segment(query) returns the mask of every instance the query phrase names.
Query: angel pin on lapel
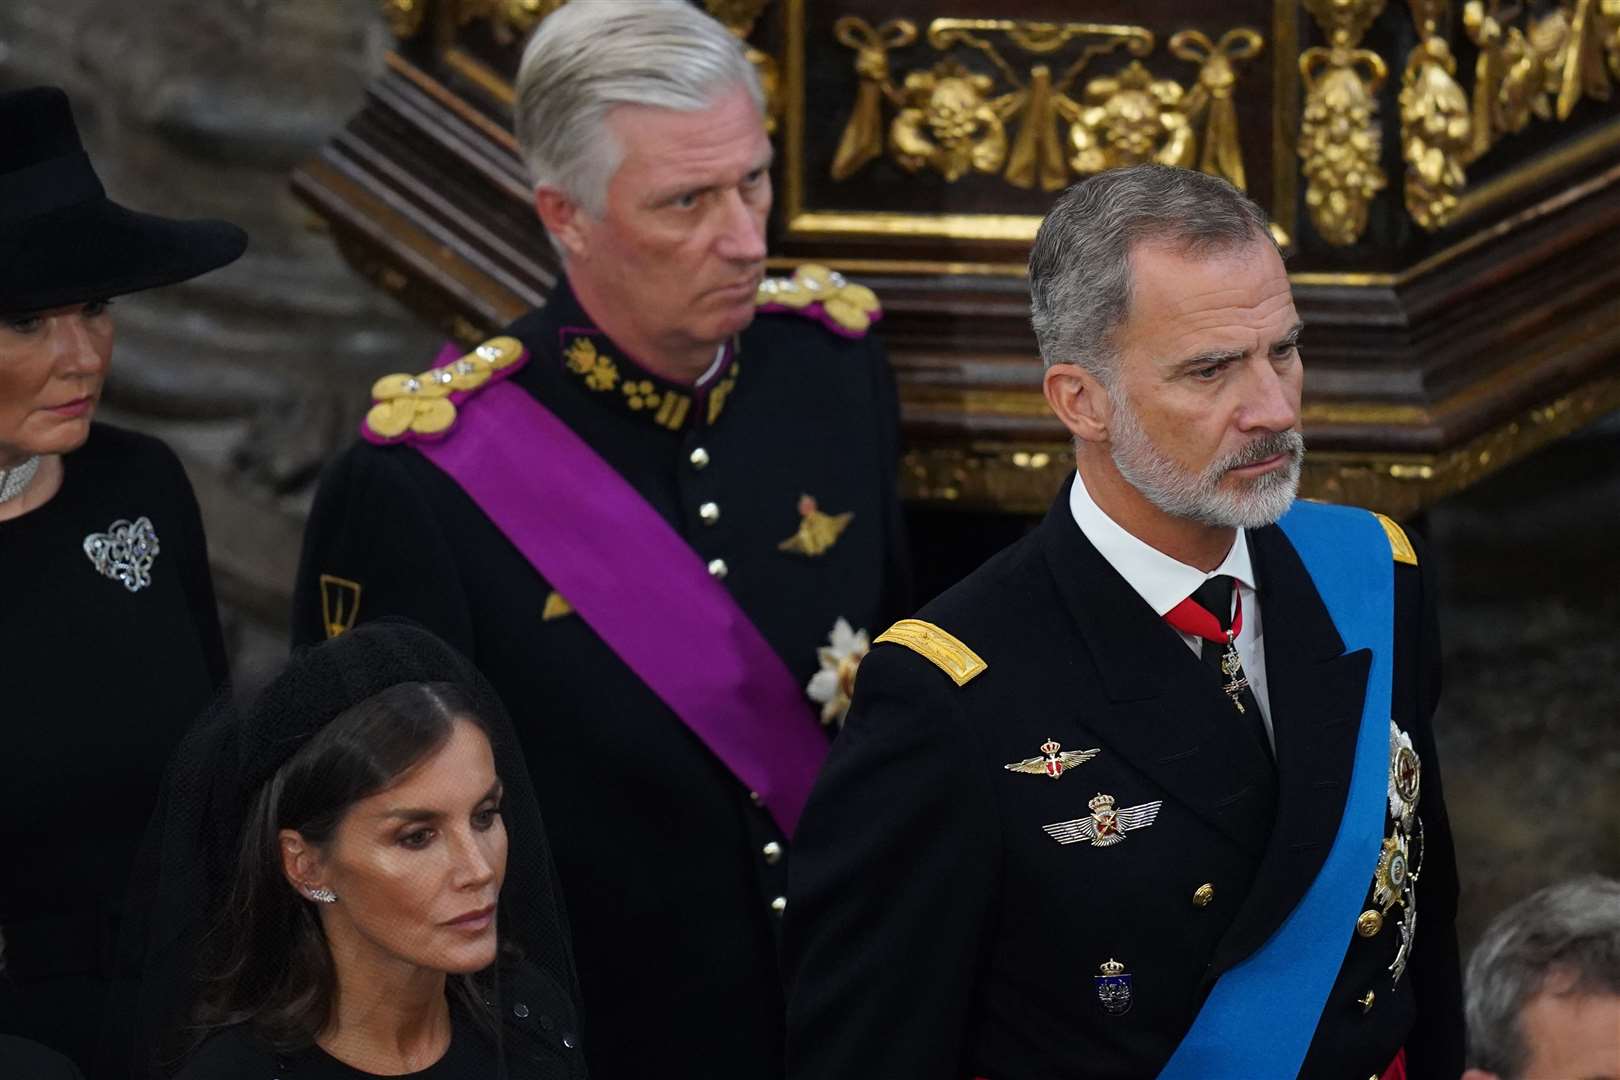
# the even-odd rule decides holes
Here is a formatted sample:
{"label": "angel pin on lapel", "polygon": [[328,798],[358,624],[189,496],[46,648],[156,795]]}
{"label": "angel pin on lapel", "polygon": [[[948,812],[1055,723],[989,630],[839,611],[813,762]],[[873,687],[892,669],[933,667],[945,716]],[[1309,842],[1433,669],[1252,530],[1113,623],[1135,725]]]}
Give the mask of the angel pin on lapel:
{"label": "angel pin on lapel", "polygon": [[833,547],[853,519],[854,513],[850,511],[834,514],[828,514],[820,510],[817,500],[811,495],[803,494],[797,506],[802,519],[794,535],[778,543],[778,549],[782,551],[812,557],[820,556]]}
{"label": "angel pin on lapel", "polygon": [[1011,772],[1046,776],[1053,780],[1060,779],[1064,772],[1088,761],[1100,753],[1100,748],[1075,751],[1064,751],[1059,743],[1050,739],[1040,745],[1040,756],[1027,758],[1016,762],[1004,764],[1003,768]]}

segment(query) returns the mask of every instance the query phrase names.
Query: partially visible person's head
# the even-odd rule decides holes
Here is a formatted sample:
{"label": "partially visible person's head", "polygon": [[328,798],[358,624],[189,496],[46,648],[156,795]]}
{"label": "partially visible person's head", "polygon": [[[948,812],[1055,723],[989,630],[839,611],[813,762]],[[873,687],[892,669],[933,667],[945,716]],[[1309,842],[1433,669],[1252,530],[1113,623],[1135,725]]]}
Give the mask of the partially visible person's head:
{"label": "partially visible person's head", "polygon": [[771,146],[764,128],[764,99],[756,71],[729,30],[684,0],[568,4],[543,20],[525,51],[517,80],[516,134],[535,189],[536,207],[582,298],[632,321],[629,337],[671,353],[714,345],[745,327],[752,318],[755,289],[764,272],[764,227],[771,205]]}
{"label": "partially visible person's head", "polygon": [[1586,877],[1540,890],[1497,916],[1470,958],[1464,975],[1470,1068],[1464,1080],[1620,1080],[1620,882],[1598,877]]}
{"label": "partially visible person's head", "polygon": [[[348,708],[312,736],[252,795],[241,840],[240,858],[221,934],[239,938],[237,966],[256,964],[242,949],[276,957],[274,973],[241,978],[239,987],[221,987],[203,1018],[214,1024],[252,1020],[271,1039],[293,1046],[323,1029],[345,964],[369,972],[470,974],[491,966],[497,957],[497,901],[505,874],[508,839],[500,811],[502,792],[485,723],[455,684],[414,682],[395,685]],[[227,966],[215,976],[223,982],[241,974]]]}
{"label": "partially visible person's head", "polygon": [[106,306],[110,298],[185,280],[229,263],[241,255],[248,240],[239,228],[221,221],[179,221],[131,211],[109,200],[81,143],[67,95],[57,87],[33,87],[0,93],[0,189],[7,193],[0,201],[0,470],[37,454],[63,453],[76,448],[88,435],[113,346],[113,323]]}
{"label": "partially visible person's head", "polygon": [[1165,515],[1220,527],[1257,526],[1275,521],[1292,504],[1305,448],[1298,427],[1303,373],[1296,344],[1301,328],[1285,269],[1262,210],[1225,180],[1154,164],[1102,173],[1073,186],[1061,196],[1040,227],[1029,261],[1033,325],[1046,367],[1048,400],[1080,443],[1097,448],[1132,488]]}
{"label": "partially visible person's head", "polygon": [[36,455],[68,453],[86,441],[107,373],[115,336],[109,305],[101,300],[62,306],[47,310],[0,314],[0,469]]}

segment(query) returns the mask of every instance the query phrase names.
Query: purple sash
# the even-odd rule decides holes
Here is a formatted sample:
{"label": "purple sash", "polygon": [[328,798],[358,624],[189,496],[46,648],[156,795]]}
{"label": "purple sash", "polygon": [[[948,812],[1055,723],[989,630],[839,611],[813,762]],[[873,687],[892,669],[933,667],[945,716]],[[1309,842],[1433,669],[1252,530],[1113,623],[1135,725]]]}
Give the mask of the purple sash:
{"label": "purple sash", "polygon": [[683,539],[610,465],[530,394],[507,381],[488,385],[461,404],[461,419],[443,440],[412,442],[418,451],[457,482],[542,576],[762,803],[786,835],[792,834],[830,745],[793,675],[737,603]]}

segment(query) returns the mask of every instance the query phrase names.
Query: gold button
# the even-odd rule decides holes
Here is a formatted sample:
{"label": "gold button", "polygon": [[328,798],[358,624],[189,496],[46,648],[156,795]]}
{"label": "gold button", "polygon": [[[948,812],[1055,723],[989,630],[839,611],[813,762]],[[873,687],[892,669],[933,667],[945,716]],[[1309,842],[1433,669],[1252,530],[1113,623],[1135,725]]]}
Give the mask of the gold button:
{"label": "gold button", "polygon": [[1370,989],[1367,993],[1357,1000],[1364,1014],[1370,1012],[1375,1000],[1375,992]]}
{"label": "gold button", "polygon": [[787,905],[787,898],[783,896],[779,896],[770,903],[771,910],[776,914],[780,915],[784,912]]}
{"label": "gold button", "polygon": [[712,525],[718,521],[720,516],[720,509],[717,503],[711,501],[701,504],[699,508],[699,515],[701,519],[705,524]]}
{"label": "gold button", "polygon": [[1378,911],[1370,909],[1363,912],[1358,918],[1356,926],[1357,933],[1364,938],[1371,938],[1377,935],[1381,930],[1384,922],[1383,915]]}
{"label": "gold button", "polygon": [[1215,891],[1212,883],[1206,883],[1199,886],[1193,893],[1192,898],[1194,905],[1201,908],[1206,907],[1213,901]]}
{"label": "gold button", "polygon": [[697,447],[690,452],[689,460],[693,468],[699,470],[704,468],[709,464],[711,459],[709,453],[703,447]]}
{"label": "gold button", "polygon": [[777,842],[773,841],[768,843],[762,848],[762,853],[765,860],[769,865],[774,865],[779,862],[783,853],[783,847]]}
{"label": "gold button", "polygon": [[729,568],[723,559],[717,558],[710,561],[707,565],[707,569],[711,576],[718,580],[723,580],[729,572]]}
{"label": "gold button", "polygon": [[755,791],[749,791],[748,796],[752,804],[757,807],[763,805],[763,800],[760,794]]}

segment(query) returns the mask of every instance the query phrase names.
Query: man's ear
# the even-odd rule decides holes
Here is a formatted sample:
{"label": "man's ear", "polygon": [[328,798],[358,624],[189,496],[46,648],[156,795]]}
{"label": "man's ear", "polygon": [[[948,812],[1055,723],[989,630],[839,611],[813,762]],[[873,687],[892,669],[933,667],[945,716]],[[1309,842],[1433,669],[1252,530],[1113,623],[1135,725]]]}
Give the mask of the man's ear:
{"label": "man's ear", "polygon": [[322,885],[321,877],[322,867],[319,853],[302,836],[298,831],[291,829],[281,829],[278,834],[283,874],[295,890],[307,894],[308,890]]}
{"label": "man's ear", "polygon": [[542,187],[535,189],[534,202],[536,213],[547,231],[568,253],[571,258],[580,258],[586,255],[588,248],[588,230],[589,218],[585,211],[567,195],[555,188]]}
{"label": "man's ear", "polygon": [[1049,406],[1057,417],[1076,438],[1085,442],[1099,444],[1107,442],[1112,405],[1106,390],[1095,376],[1078,364],[1058,363],[1047,366],[1043,379],[1043,391]]}

